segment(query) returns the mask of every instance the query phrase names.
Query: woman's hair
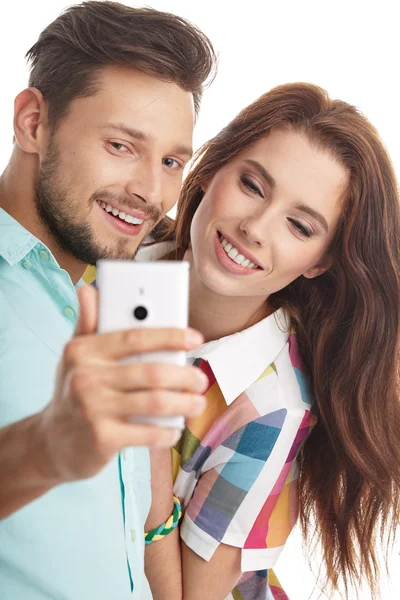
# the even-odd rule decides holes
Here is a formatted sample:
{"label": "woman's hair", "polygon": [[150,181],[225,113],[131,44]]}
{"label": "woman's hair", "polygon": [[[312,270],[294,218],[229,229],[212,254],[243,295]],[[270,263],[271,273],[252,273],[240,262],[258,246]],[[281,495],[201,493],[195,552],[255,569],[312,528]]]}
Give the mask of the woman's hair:
{"label": "woman's hair", "polygon": [[300,83],[280,86],[262,96],[243,111],[199,152],[197,164],[186,179],[179,202],[176,222],[161,222],[156,238],[176,241],[176,257],[182,257],[189,244],[191,221],[203,197],[201,183],[210,180],[219,169],[273,130],[284,129],[304,134],[311,144],[331,154],[347,171],[348,181],[341,218],[330,251],[334,262],[328,271],[315,279],[299,278],[267,300],[275,308],[281,306],[287,309],[296,328],[303,361],[309,372],[318,421],[299,455],[300,475],[299,485],[301,525],[308,541],[316,538],[321,541],[328,582],[336,590],[342,577],[347,592],[349,586],[358,585],[365,576],[373,594],[377,592],[379,565],[376,541],[393,537],[400,513],[400,410],[398,384],[400,287],[400,224],[398,188],[390,159],[375,129],[356,108],[344,102],[330,99],[325,91],[313,85]]}
{"label": "woman's hair", "polygon": [[215,71],[216,57],[210,41],[199,29],[181,17],[149,8],[134,8],[115,2],[91,1],[71,6],[43,30],[34,46],[26,53],[31,65],[29,85],[38,88],[49,103],[50,122],[54,124],[63,116],[70,102],[75,98],[94,94],[98,86],[98,74],[105,65],[116,65],[132,67],[156,78],[176,83],[183,89],[193,94],[196,113],[198,111],[205,81],[212,78]]}

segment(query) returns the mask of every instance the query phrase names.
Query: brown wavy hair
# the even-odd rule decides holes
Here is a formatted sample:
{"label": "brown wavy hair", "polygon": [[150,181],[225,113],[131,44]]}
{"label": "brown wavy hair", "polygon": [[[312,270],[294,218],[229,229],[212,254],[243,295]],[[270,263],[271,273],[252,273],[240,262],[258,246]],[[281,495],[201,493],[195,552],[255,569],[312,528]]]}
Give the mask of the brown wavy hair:
{"label": "brown wavy hair", "polygon": [[343,580],[347,596],[349,586],[357,587],[365,577],[374,598],[379,590],[378,539],[386,553],[400,514],[400,413],[398,376],[400,305],[400,229],[399,196],[395,175],[389,157],[375,129],[356,108],[342,101],[332,100],[324,90],[314,85],[301,83],[280,86],[267,93],[245,109],[215,137],[199,151],[197,162],[185,181],[178,205],[176,222],[163,220],[156,231],[157,240],[174,240],[176,244],[175,258],[181,258],[189,246],[191,221],[203,197],[201,183],[211,179],[219,169],[274,129],[283,128],[303,133],[313,145],[331,153],[348,172],[348,181],[340,223],[330,250],[334,263],[327,272],[313,280],[301,277],[267,299],[274,307],[283,307],[288,311],[297,330],[302,357],[310,376],[318,421],[299,456],[300,476],[299,485],[301,526],[307,542],[318,540],[322,547],[328,587],[336,591]]}

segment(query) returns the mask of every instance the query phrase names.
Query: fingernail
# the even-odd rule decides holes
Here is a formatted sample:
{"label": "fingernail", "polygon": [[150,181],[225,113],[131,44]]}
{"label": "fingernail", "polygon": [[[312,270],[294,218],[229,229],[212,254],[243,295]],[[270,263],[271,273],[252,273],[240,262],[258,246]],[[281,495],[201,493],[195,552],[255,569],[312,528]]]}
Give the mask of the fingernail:
{"label": "fingernail", "polygon": [[193,329],[188,329],[186,333],[186,342],[188,347],[190,348],[198,346],[202,344],[204,340],[203,336],[197,331]]}
{"label": "fingernail", "polygon": [[204,411],[206,407],[207,401],[205,397],[202,396],[197,399],[196,400],[194,404],[193,416],[197,416],[201,415]]}
{"label": "fingernail", "polygon": [[201,369],[197,369],[198,383],[199,388],[198,386],[199,391],[203,392],[206,391],[209,385],[209,380],[206,374],[201,371],[199,370]]}

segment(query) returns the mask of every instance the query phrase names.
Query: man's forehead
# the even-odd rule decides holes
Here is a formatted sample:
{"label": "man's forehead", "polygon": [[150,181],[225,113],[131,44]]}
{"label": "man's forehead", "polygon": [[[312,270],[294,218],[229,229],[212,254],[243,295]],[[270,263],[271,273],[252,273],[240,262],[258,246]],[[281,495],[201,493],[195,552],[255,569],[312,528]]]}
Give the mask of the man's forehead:
{"label": "man's forehead", "polygon": [[114,100],[121,102],[127,101],[133,106],[144,108],[151,107],[150,103],[165,102],[169,102],[171,106],[181,110],[184,104],[189,112],[194,112],[194,99],[192,93],[182,88],[175,81],[167,81],[158,77],[148,74],[131,67],[119,66],[106,66],[99,73],[95,83],[96,91],[96,95],[109,97]]}
{"label": "man's forehead", "polygon": [[179,87],[177,84],[163,81],[130,68],[123,67],[119,68],[112,67],[103,69],[97,80],[93,82],[92,94],[72,100],[70,108],[77,127],[90,128],[112,129],[118,134],[122,134],[142,143],[154,144],[161,142],[169,147],[165,150],[176,152],[186,158],[192,157],[192,140],[195,118],[193,95]]}

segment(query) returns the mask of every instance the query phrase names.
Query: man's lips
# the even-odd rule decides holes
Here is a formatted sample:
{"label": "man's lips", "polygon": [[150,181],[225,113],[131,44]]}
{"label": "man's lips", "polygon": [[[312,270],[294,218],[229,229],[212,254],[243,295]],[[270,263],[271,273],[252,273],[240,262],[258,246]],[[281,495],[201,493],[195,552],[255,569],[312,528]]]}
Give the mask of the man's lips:
{"label": "man's lips", "polygon": [[120,211],[116,208],[111,206],[111,205],[101,201],[96,201],[108,214],[112,214],[115,217],[119,218],[124,221],[130,224],[137,225],[141,224],[145,221],[143,219],[136,217],[124,211]]}
{"label": "man's lips", "polygon": [[136,223],[128,223],[123,219],[108,212],[102,207],[98,201],[96,201],[96,205],[103,215],[105,219],[113,228],[115,230],[127,236],[137,236],[143,229],[145,222],[137,218]]}
{"label": "man's lips", "polygon": [[110,206],[111,208],[130,216],[136,219],[139,219],[143,221],[152,220],[156,222],[159,220],[159,210],[148,211],[144,211],[140,209],[129,206],[118,201],[114,199],[109,199],[106,197],[100,197],[95,199],[99,203],[103,203],[107,206]]}

